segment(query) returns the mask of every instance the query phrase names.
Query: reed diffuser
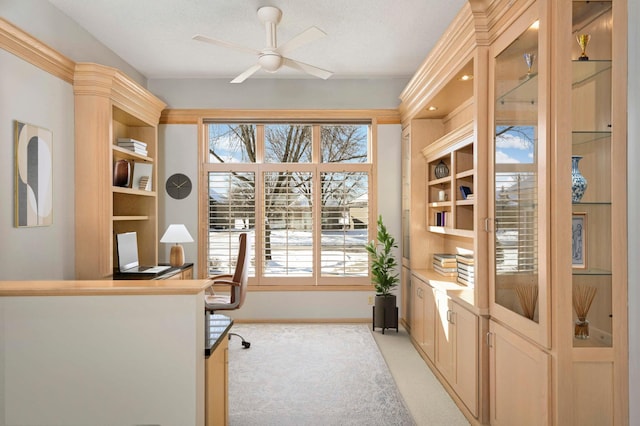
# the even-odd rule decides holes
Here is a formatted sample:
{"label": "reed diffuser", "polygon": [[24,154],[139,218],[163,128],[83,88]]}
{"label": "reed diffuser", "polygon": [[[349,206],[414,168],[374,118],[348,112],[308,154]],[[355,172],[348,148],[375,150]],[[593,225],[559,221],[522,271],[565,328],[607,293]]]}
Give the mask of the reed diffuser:
{"label": "reed diffuser", "polygon": [[577,319],[575,323],[574,334],[575,338],[580,339],[589,339],[589,322],[586,318],[589,310],[597,292],[597,288],[589,286],[585,286],[575,285],[573,291],[573,306],[577,316]]}
{"label": "reed diffuser", "polygon": [[528,284],[526,285],[517,285],[515,288],[518,298],[524,314],[524,316],[533,321],[536,306],[538,298],[538,286],[534,284]]}

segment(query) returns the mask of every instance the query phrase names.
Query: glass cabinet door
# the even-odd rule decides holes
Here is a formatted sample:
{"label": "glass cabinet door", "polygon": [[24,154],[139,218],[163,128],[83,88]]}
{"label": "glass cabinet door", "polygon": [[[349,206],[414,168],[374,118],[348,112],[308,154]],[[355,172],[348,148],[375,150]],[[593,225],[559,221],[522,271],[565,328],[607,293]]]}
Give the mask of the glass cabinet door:
{"label": "glass cabinet door", "polygon": [[614,243],[612,239],[612,90],[612,1],[572,1],[572,34],[574,41],[572,55],[572,228],[573,315],[574,346],[612,346],[612,316],[612,250]]}
{"label": "glass cabinet door", "polygon": [[498,41],[493,56],[493,99],[492,176],[493,184],[490,189],[493,193],[490,209],[492,224],[486,224],[494,236],[490,240],[493,260],[491,267],[491,315],[501,319],[520,332],[541,343],[546,345],[547,310],[546,245],[546,202],[547,192],[545,128],[539,123],[544,123],[546,78],[540,59],[539,19],[533,8],[513,25],[522,29],[517,32],[509,31],[504,34],[506,41]]}

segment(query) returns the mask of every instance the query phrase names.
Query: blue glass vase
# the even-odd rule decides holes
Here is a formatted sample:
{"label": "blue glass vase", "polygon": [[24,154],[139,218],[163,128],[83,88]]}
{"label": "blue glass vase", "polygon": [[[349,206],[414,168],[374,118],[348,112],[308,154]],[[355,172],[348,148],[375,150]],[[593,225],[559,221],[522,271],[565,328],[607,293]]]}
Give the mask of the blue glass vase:
{"label": "blue glass vase", "polygon": [[580,202],[587,188],[587,182],[586,178],[582,175],[579,169],[579,161],[584,157],[580,156],[572,155],[572,169],[571,173],[572,179],[572,202],[575,203]]}

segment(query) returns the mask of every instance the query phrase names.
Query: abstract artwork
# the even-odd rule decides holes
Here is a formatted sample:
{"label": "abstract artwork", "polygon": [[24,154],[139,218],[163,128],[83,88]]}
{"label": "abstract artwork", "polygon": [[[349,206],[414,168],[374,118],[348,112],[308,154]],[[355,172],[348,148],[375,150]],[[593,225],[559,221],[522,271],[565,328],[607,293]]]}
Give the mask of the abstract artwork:
{"label": "abstract artwork", "polygon": [[15,123],[15,227],[47,226],[52,224],[52,135],[51,131],[32,125],[16,121]]}

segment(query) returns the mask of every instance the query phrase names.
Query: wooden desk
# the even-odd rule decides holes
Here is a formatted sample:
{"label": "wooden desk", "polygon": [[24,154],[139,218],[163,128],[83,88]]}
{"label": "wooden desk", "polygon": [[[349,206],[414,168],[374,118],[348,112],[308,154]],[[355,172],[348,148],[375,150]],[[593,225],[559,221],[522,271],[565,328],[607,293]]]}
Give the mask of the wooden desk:
{"label": "wooden desk", "polygon": [[206,327],[208,337],[205,342],[205,354],[207,358],[205,364],[206,377],[205,382],[205,424],[208,426],[224,426],[228,424],[228,333],[234,321],[224,315],[214,314],[212,315],[207,315],[208,327]]}
{"label": "wooden desk", "polygon": [[[188,280],[193,279],[193,263],[186,263],[180,267],[172,267],[169,269],[158,274],[123,274],[116,270],[114,270],[114,275],[108,279],[121,280]],[[168,264],[164,263],[158,266],[168,266]]]}

